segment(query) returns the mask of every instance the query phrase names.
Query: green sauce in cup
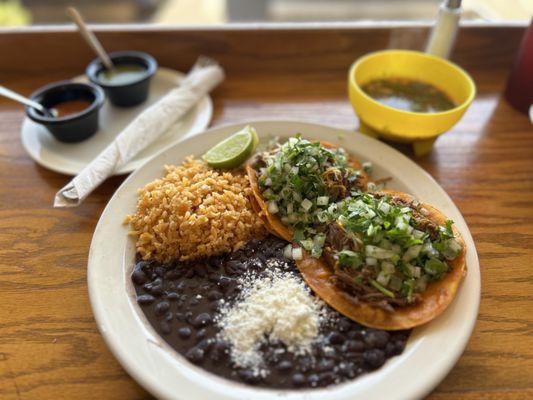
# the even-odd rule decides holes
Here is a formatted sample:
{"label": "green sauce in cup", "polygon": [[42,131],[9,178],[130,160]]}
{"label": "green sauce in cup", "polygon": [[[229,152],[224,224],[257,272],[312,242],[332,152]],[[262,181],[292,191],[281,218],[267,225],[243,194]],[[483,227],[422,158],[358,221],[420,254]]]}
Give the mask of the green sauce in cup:
{"label": "green sauce in cup", "polygon": [[114,67],[110,70],[105,70],[101,71],[98,75],[98,79],[103,83],[109,85],[122,85],[127,84],[133,82],[137,80],[146,73],[146,69],[144,66],[133,64],[126,64],[122,65],[118,65]]}

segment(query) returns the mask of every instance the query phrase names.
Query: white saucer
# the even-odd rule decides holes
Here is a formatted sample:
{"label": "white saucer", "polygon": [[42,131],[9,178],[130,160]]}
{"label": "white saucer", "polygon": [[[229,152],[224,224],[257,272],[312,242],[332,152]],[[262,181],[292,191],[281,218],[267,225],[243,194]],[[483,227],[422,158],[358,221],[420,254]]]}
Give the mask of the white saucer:
{"label": "white saucer", "polygon": [[[22,144],[30,156],[40,165],[51,170],[68,175],[75,175],[80,171],[104,149],[139,113],[162,97],[184,77],[183,73],[165,68],[159,68],[151,82],[149,97],[146,102],[138,106],[129,108],[118,108],[106,101],[100,112],[100,129],[94,136],[82,142],[71,144],[58,141],[42,126],[26,118],[22,124],[21,135]],[[117,171],[117,175],[132,172],[148,159],[160,151],[171,146],[178,141],[202,131],[209,125],[213,110],[211,99],[206,95],[199,103],[153,144],[140,153],[132,160]],[[83,75],[72,79],[76,81],[87,81]]]}

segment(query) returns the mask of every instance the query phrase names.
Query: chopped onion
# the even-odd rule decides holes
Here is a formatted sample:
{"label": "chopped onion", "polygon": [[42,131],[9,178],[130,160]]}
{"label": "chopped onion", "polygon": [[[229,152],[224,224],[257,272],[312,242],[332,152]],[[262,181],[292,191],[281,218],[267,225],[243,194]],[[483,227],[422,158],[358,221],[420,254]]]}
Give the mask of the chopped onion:
{"label": "chopped onion", "polygon": [[419,267],[414,267],[413,272],[413,277],[418,278],[421,276],[421,268]]}
{"label": "chopped onion", "polygon": [[376,243],[380,243],[382,240],[384,235],[385,234],[381,231],[374,235],[374,237],[373,242]]}
{"label": "chopped onion", "polygon": [[303,252],[301,248],[297,247],[292,249],[292,259],[297,260],[301,260],[303,257]]}
{"label": "chopped onion", "polygon": [[390,205],[388,203],[382,202],[379,205],[379,210],[386,214],[389,213],[390,209]]}
{"label": "chopped onion", "polygon": [[394,275],[392,276],[391,276],[388,287],[393,290],[398,290],[401,288],[402,284],[402,280],[398,277]]}
{"label": "chopped onion", "polygon": [[284,257],[288,259],[292,259],[292,244],[287,244],[289,245],[285,246],[283,253]]}
{"label": "chopped onion", "polygon": [[387,286],[389,282],[390,278],[390,275],[385,273],[383,271],[379,273],[377,278],[376,279],[377,282],[384,286]]}
{"label": "chopped onion", "polygon": [[415,285],[415,290],[419,292],[422,292],[426,290],[428,281],[426,280],[428,279],[426,275],[425,275],[420,278],[416,280]]}
{"label": "chopped onion", "polygon": [[263,192],[263,197],[267,199],[272,198],[270,197],[274,196],[274,192],[270,189],[268,189]]}
{"label": "chopped onion", "polygon": [[293,166],[291,169],[291,173],[295,175],[298,174],[299,170],[300,169],[296,166]]}
{"label": "chopped onion", "polygon": [[424,232],[419,230],[414,229],[412,233],[412,234],[415,239],[420,239],[424,236]]}
{"label": "chopped onion", "polygon": [[325,234],[317,234],[313,239],[313,243],[317,246],[323,247],[321,246],[323,246],[325,242],[326,236]]}
{"label": "chopped onion", "polygon": [[264,182],[265,187],[266,186],[270,186],[272,185],[272,181],[270,177],[267,177]]}
{"label": "chopped onion", "polygon": [[443,256],[448,260],[452,260],[457,257],[460,252],[462,248],[458,241],[452,238],[453,239],[450,239],[445,242],[445,246],[442,252]]}
{"label": "chopped onion", "polygon": [[277,203],[274,201],[270,201],[268,204],[268,209],[269,213],[274,214],[276,214],[279,210]]}
{"label": "chopped onion", "polygon": [[400,220],[396,225],[397,229],[398,229],[402,231],[406,231],[408,226],[409,226],[404,220]]}
{"label": "chopped onion", "polygon": [[306,198],[301,202],[301,206],[305,211],[309,211],[313,204],[311,201]]}
{"label": "chopped onion", "polygon": [[394,244],[391,246],[391,250],[395,253],[397,254],[401,253],[401,246],[398,244]]}
{"label": "chopped onion", "polygon": [[295,191],[291,192],[293,193],[293,197],[294,201],[299,202],[301,201],[301,197],[299,193]]}
{"label": "chopped onion", "polygon": [[405,266],[408,271],[408,275],[411,277],[413,277],[415,273],[414,269],[416,268],[411,264],[407,263],[406,265],[405,263]]}
{"label": "chopped onion", "polygon": [[429,243],[425,243],[422,248],[422,252],[426,253],[427,254],[431,257],[433,257],[437,258],[439,254],[437,250],[433,247],[431,243],[427,242]]}
{"label": "chopped onion", "polygon": [[385,239],[384,239],[379,243],[379,247],[381,247],[385,249],[390,250],[392,248],[392,244],[389,240]]}
{"label": "chopped onion", "polygon": [[311,251],[313,246],[313,240],[311,239],[305,239],[300,242],[301,246],[308,251]]}
{"label": "chopped onion", "polygon": [[319,196],[316,201],[317,205],[324,206],[328,205],[329,199],[329,197],[327,196]]}
{"label": "chopped onion", "polygon": [[363,170],[368,174],[371,174],[373,167],[372,163],[370,162],[363,162],[362,165]]}
{"label": "chopped onion", "polygon": [[377,265],[378,261],[376,258],[372,257],[366,257],[365,262],[366,264],[370,266],[374,266]]}
{"label": "chopped onion", "polygon": [[407,262],[410,261],[418,256],[421,251],[423,246],[421,245],[416,245],[407,249],[402,258],[402,260]]}
{"label": "chopped onion", "polygon": [[365,248],[365,254],[368,256],[373,257],[379,259],[386,259],[391,258],[394,254],[395,253],[390,250],[384,249],[379,247],[370,245],[366,245]]}
{"label": "chopped onion", "polygon": [[385,261],[381,263],[381,268],[382,272],[383,272],[390,275],[391,273],[392,275],[395,271],[395,267],[393,263],[386,261]]}
{"label": "chopped onion", "polygon": [[288,203],[286,209],[288,215],[292,214],[293,212],[293,203]]}
{"label": "chopped onion", "polygon": [[375,217],[376,215],[376,213],[372,210],[367,208],[366,212],[360,214],[363,216],[368,219],[371,219]]}

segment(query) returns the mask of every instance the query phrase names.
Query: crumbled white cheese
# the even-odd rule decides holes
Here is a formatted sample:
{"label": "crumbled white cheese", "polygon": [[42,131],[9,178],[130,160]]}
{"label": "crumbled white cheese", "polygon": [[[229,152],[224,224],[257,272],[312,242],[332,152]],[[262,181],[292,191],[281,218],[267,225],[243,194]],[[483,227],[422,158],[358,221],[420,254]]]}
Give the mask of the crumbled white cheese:
{"label": "crumbled white cheese", "polygon": [[263,361],[259,346],[266,341],[281,341],[286,345],[288,350],[296,354],[309,353],[313,342],[318,339],[320,325],[323,318],[324,303],[312,295],[302,279],[286,271],[287,266],[282,263],[270,261],[266,264],[270,267],[260,276],[252,274],[245,274],[238,282],[242,292],[235,303],[222,309],[217,321],[221,329],[220,336],[231,344],[231,354],[232,360],[237,366],[250,368],[257,373],[262,373],[261,368]]}

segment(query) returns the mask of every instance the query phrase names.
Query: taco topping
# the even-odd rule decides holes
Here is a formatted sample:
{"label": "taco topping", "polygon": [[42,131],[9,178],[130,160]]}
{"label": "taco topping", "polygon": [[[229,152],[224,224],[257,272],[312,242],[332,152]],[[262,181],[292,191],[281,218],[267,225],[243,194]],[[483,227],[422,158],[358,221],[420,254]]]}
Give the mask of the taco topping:
{"label": "taco topping", "polygon": [[316,257],[320,257],[326,236],[326,224],[330,222],[337,202],[349,196],[359,193],[363,185],[363,173],[349,165],[346,152],[341,148],[328,148],[318,142],[311,142],[296,136],[270,152],[263,154],[256,163],[259,174],[258,182],[262,191],[262,195],[267,202],[269,213],[277,215],[283,223],[293,228],[294,232],[294,241]]}
{"label": "taco topping", "polygon": [[[445,274],[451,270],[450,261],[455,259],[462,251],[462,246],[455,237],[450,220],[438,224],[429,217],[428,210],[414,200],[381,192],[371,193],[364,191],[371,188],[370,182],[366,185],[366,171],[353,168],[349,162],[348,156],[342,148],[333,148],[318,142],[311,142],[296,136],[270,152],[263,153],[254,166],[258,174],[257,182],[270,224],[278,220],[290,229],[290,234],[281,236],[292,240],[298,247],[288,245],[283,253],[289,258],[301,260],[306,257],[305,253],[316,259],[322,257],[332,272],[330,279],[354,304],[366,304],[391,312],[396,308],[419,303],[429,283],[441,280]],[[277,234],[283,231],[278,228],[271,226]]]}
{"label": "taco topping", "polygon": [[429,282],[438,280],[451,269],[447,262],[456,258],[462,250],[461,246],[454,236],[451,220],[446,221],[446,226],[438,226],[424,215],[425,209],[414,201],[408,202],[386,194],[364,194],[348,198],[337,204],[336,220],[328,225],[325,250],[327,263],[333,268],[335,283],[353,295],[357,301],[363,301],[392,311],[393,307],[416,303]]}

